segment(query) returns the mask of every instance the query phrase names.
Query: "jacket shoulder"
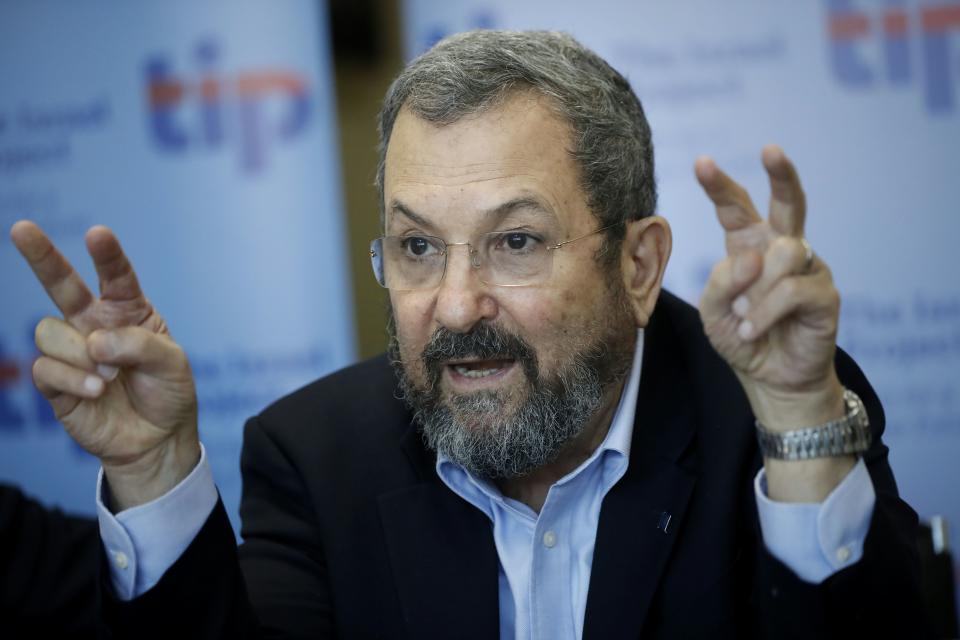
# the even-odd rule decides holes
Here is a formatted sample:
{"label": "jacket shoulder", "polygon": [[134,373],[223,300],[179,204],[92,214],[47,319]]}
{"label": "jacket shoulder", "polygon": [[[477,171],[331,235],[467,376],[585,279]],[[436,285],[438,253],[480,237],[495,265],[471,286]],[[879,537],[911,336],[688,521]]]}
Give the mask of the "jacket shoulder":
{"label": "jacket shoulder", "polygon": [[385,353],[326,375],[279,399],[265,409],[254,419],[263,427],[272,432],[293,436],[306,430],[311,433],[349,430],[354,437],[358,429],[366,431],[409,424],[408,410],[400,397],[396,375]]}

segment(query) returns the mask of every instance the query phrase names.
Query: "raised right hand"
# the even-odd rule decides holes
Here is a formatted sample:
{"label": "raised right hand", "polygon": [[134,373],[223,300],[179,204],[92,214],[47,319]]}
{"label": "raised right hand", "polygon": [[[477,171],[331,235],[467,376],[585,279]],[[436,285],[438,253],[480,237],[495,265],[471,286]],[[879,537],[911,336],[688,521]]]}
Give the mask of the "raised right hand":
{"label": "raised right hand", "polygon": [[104,226],[92,227],[85,240],[100,281],[100,298],[95,297],[69,263],[36,224],[22,220],[11,227],[10,237],[64,317],[41,319],[36,328],[36,342],[41,354],[33,366],[33,379],[70,435],[86,450],[101,460],[113,499],[112,508],[117,511],[150,501],[165,493],[186,477],[199,459],[196,392],[190,366],[182,349],[171,339],[165,323],[141,291],[137,278],[115,235]]}

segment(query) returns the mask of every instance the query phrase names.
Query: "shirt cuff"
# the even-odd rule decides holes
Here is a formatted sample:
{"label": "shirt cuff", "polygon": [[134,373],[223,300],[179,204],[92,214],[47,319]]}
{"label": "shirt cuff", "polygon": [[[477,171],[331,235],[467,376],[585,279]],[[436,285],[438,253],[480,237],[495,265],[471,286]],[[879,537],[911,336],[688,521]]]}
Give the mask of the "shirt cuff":
{"label": "shirt cuff", "polygon": [[154,586],[190,544],[216,505],[218,496],[203,444],[199,462],[187,477],[165,494],[147,503],[122,511],[115,515],[106,507],[104,475],[101,467],[97,483],[97,511],[101,537],[109,560],[111,579],[117,598],[127,601],[141,595]]}
{"label": "shirt cuff", "polygon": [[762,536],[769,552],[807,582],[820,583],[838,571],[855,563],[862,557],[864,542],[869,529],[876,498],[874,488],[864,462],[861,458],[854,467],[822,503],[786,503],[773,501],[767,496],[765,470],[761,469],[756,476],[754,485]]}

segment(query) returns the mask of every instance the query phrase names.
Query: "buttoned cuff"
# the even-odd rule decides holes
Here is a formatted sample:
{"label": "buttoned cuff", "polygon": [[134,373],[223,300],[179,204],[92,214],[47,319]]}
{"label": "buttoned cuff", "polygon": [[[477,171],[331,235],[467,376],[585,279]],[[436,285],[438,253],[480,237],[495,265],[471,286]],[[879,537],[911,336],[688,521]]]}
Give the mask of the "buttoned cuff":
{"label": "buttoned cuff", "polygon": [[864,541],[868,532],[876,498],[874,488],[864,462],[862,458],[822,503],[786,503],[773,501],[767,495],[765,470],[761,469],[756,476],[754,485],[761,529],[765,545],[769,552],[807,582],[820,583],[838,571],[857,562],[862,557]]}
{"label": "buttoned cuff", "polygon": [[113,514],[106,507],[104,475],[101,467],[97,483],[97,511],[101,538],[109,560],[111,579],[115,593],[120,600],[130,600],[148,591],[176,561],[193,540],[216,505],[218,496],[203,444],[199,462],[187,477],[165,494],[147,503]]}

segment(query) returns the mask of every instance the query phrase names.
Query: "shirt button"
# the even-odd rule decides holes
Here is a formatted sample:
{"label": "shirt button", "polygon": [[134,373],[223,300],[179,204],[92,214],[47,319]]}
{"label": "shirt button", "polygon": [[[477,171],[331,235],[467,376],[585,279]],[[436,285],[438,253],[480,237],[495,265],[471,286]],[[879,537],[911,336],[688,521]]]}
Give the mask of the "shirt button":
{"label": "shirt button", "polygon": [[128,568],[129,562],[127,556],[123,552],[117,551],[113,554],[115,564],[119,569],[124,570]]}
{"label": "shirt button", "polygon": [[543,544],[548,548],[553,548],[557,542],[557,538],[556,534],[552,531],[546,531],[543,536]]}
{"label": "shirt button", "polygon": [[851,553],[850,549],[846,546],[843,546],[837,549],[836,554],[837,561],[841,563],[846,563],[850,557]]}

